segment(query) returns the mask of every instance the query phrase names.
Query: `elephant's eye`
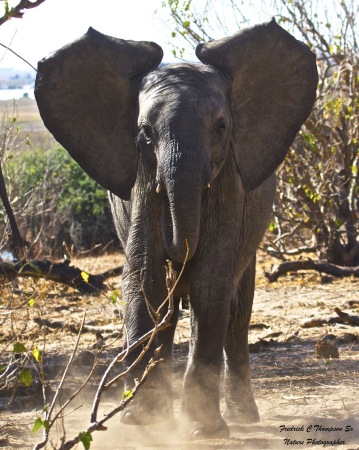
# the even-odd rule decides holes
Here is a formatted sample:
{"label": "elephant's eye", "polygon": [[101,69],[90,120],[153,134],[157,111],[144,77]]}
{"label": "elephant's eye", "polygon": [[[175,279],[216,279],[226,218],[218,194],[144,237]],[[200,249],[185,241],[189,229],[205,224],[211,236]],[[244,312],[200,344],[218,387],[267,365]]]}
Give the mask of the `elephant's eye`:
{"label": "elephant's eye", "polygon": [[152,142],[153,134],[152,129],[149,125],[145,124],[146,125],[142,125],[141,130],[142,133],[147,143],[149,144]]}
{"label": "elephant's eye", "polygon": [[215,126],[215,131],[218,136],[221,137],[224,135],[227,129],[227,126],[224,119],[222,118],[218,120]]}

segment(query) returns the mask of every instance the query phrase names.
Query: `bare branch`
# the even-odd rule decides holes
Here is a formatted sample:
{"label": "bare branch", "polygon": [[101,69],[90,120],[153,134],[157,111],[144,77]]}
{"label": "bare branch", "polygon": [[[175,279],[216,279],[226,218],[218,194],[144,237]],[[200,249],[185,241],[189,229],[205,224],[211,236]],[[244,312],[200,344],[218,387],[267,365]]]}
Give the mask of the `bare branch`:
{"label": "bare branch", "polygon": [[[106,422],[124,409],[135,397],[138,391],[146,380],[148,375],[156,365],[159,362],[155,360],[156,356],[150,360],[142,377],[136,384],[131,393],[131,395],[123,400],[120,405],[108,413],[106,415],[104,418],[97,422],[92,423],[83,433],[91,433],[95,431],[102,431],[107,429],[103,426]],[[60,446],[59,450],[69,450],[79,443],[81,439],[81,433],[74,438],[64,443]],[[36,450],[36,448],[33,449]]]}
{"label": "bare branch", "polygon": [[44,428],[43,441],[40,443],[34,446],[34,450],[39,450],[44,447],[48,443],[49,433],[51,428],[55,422],[54,420],[51,420],[51,418],[57,399],[60,393],[65,380],[69,369],[71,365],[79,344],[80,339],[86,316],[86,312],[83,317],[77,339],[74,348],[64,372],[49,408],[45,414],[45,419],[49,425]]}
{"label": "bare branch", "polygon": [[4,47],[7,50],[11,52],[20,59],[30,66],[33,70],[37,72],[37,70],[32,64],[17,53],[9,47],[1,43],[0,42],[0,46]]}
{"label": "bare branch", "polygon": [[16,6],[12,8],[7,11],[5,11],[5,13],[0,19],[0,26],[6,22],[13,18],[22,18],[24,14],[25,10],[31,9],[36,7],[40,5],[46,1],[44,0],[36,0],[32,2],[33,1],[27,0],[21,0]]}
{"label": "bare branch", "polygon": [[[176,283],[176,276],[173,271],[171,262],[168,262],[168,266],[166,268],[166,278],[167,288],[169,293],[167,298],[169,303],[169,306],[167,312],[159,324],[155,324],[154,328],[148,332],[117,355],[112,361],[105,372],[99,385],[93,404],[91,416],[91,422],[96,422],[98,409],[103,390],[107,389],[114,383],[124,376],[128,372],[143,358],[144,354],[148,351],[149,347],[157,333],[169,327],[170,323],[169,321],[173,313],[174,308],[173,303],[173,294]],[[115,365],[124,358],[131,352],[146,341],[148,341],[146,346],[132,365],[127,370],[107,383],[108,378]],[[157,310],[157,316],[159,316],[163,303]],[[188,256],[188,244],[187,246],[187,253],[185,261],[186,263]],[[186,266],[184,262],[183,267]],[[184,273],[182,269],[181,274]]]}

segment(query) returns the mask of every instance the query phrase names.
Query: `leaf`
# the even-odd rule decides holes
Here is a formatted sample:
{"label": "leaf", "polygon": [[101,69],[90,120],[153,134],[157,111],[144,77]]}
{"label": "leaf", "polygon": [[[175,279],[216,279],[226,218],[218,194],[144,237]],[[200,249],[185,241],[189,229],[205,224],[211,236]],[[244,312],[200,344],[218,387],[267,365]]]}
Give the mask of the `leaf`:
{"label": "leaf", "polygon": [[277,226],[275,222],[271,222],[269,225],[269,229],[272,233],[273,232],[277,230]]}
{"label": "leaf", "polygon": [[28,303],[31,308],[34,307],[34,306],[36,303],[35,299],[31,298],[28,302]]}
{"label": "leaf", "polygon": [[110,296],[110,299],[113,304],[116,304],[117,302],[121,297],[121,292],[117,290],[116,290],[112,291],[112,292]]}
{"label": "leaf", "polygon": [[8,0],[4,0],[5,10],[4,15],[7,16],[9,15],[9,7]]}
{"label": "leaf", "polygon": [[25,348],[24,344],[23,344],[19,342],[18,342],[14,344],[14,347],[13,352],[16,353],[21,353],[26,352],[26,348]]}
{"label": "leaf", "polygon": [[132,398],[133,396],[133,394],[131,390],[127,390],[123,392],[123,399],[126,400],[129,398]]}
{"label": "leaf", "polygon": [[90,276],[87,272],[83,271],[82,270],[81,275],[82,279],[87,283],[89,282],[89,276]]}
{"label": "leaf", "polygon": [[41,357],[41,353],[39,349],[36,347],[33,351],[32,353],[35,359],[38,363],[40,363],[42,359]]}
{"label": "leaf", "polygon": [[31,371],[28,369],[22,369],[19,375],[20,382],[26,387],[27,387],[31,386],[33,379]]}
{"label": "leaf", "polygon": [[37,418],[35,421],[33,428],[31,432],[34,433],[36,432],[44,426],[44,424],[41,418]]}
{"label": "leaf", "polygon": [[92,436],[90,432],[86,431],[88,432],[81,432],[79,435],[79,439],[82,443],[85,449],[86,450],[90,449],[90,444],[92,440]]}

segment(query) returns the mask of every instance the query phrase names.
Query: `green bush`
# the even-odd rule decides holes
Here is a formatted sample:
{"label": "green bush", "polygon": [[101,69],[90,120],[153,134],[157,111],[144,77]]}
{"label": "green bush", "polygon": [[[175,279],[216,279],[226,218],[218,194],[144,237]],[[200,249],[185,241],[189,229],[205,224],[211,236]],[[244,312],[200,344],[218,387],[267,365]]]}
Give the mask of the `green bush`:
{"label": "green bush", "polygon": [[90,249],[101,243],[102,247],[115,240],[115,237],[106,190],[101,187],[84,172],[62,147],[58,146],[50,150],[28,150],[19,155],[8,160],[5,167],[11,199],[22,232],[30,242],[34,242],[38,236],[44,251],[51,256],[59,256],[63,254],[63,243],[77,251]]}

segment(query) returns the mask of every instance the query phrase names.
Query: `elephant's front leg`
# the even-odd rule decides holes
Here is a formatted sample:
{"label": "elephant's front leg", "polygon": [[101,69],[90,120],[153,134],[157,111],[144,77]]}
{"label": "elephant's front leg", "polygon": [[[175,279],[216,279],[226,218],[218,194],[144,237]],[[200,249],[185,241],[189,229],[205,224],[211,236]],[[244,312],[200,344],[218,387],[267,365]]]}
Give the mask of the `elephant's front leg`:
{"label": "elephant's front leg", "polygon": [[248,332],[253,302],[255,279],[255,257],[253,257],[247,268],[241,278],[237,291],[232,299],[226,342],[225,347],[226,367],[224,381],[224,390],[227,410],[226,408],[225,418],[238,423],[250,423],[259,421],[259,414],[252,391],[250,363],[248,343]]}
{"label": "elephant's front leg", "polygon": [[[192,332],[189,361],[184,383],[183,398],[183,412],[188,422],[189,434],[192,439],[199,439],[213,437],[229,437],[229,430],[220,413],[220,393],[219,388],[225,338],[229,313],[229,288],[220,284],[216,286],[201,286],[200,284],[191,288],[190,294],[191,300],[191,322]],[[213,281],[213,276],[208,278]]]}
{"label": "elephant's front leg", "polygon": [[[145,382],[140,388],[136,395],[123,412],[121,419],[122,423],[137,425],[145,425],[163,421],[170,419],[173,415],[172,396],[172,352],[173,338],[179,310],[178,302],[175,302],[174,312],[171,318],[171,326],[156,335],[149,349],[129,372],[125,379],[125,390],[132,390],[137,381],[141,379],[149,359],[153,357],[154,350],[161,346],[160,356],[162,360],[150,373]],[[124,292],[124,297],[127,301],[127,308],[125,320],[128,340],[130,345],[154,328],[155,324],[154,318],[150,311],[151,308],[156,309],[166,297],[166,292],[164,280],[157,278],[149,287],[146,281],[137,279],[135,274],[128,271],[124,276],[123,288]],[[128,355],[125,362],[128,369],[141,354],[147,342],[146,342]],[[152,299],[151,307],[147,303]],[[164,310],[161,315],[166,314]]]}

